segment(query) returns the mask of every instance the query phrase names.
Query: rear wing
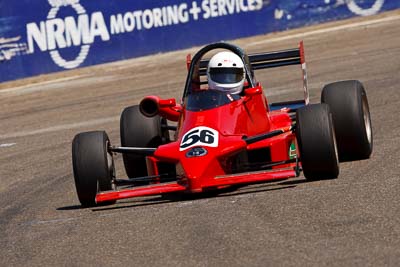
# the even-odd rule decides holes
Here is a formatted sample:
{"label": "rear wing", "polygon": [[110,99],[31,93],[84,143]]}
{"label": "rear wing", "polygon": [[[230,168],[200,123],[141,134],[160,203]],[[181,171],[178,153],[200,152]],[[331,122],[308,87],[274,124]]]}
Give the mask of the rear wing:
{"label": "rear wing", "polygon": [[[285,107],[292,107],[294,104],[296,107],[309,104],[309,97],[306,65],[304,53],[304,49],[303,40],[299,44],[298,48],[270,52],[249,54],[248,57],[252,70],[256,70],[280,67],[294,65],[301,65],[303,84],[304,96],[304,100],[299,100],[286,102],[274,103],[270,105],[271,110],[279,109]],[[200,61],[199,72],[201,76],[206,75],[209,59],[204,59]],[[187,60],[187,65],[190,66],[191,59],[189,54]]]}

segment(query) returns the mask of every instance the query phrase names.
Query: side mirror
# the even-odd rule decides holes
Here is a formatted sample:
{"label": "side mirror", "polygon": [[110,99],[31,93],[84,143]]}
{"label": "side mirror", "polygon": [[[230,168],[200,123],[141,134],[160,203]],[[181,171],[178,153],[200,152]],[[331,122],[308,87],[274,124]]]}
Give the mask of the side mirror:
{"label": "side mirror", "polygon": [[262,94],[262,90],[261,87],[256,87],[252,88],[246,89],[244,91],[246,97],[250,97],[249,98],[256,95]]}
{"label": "side mirror", "polygon": [[169,99],[160,99],[158,103],[159,107],[159,108],[163,108],[174,107],[176,106],[176,100],[173,98]]}
{"label": "side mirror", "polygon": [[253,88],[249,88],[244,90],[244,100],[245,104],[247,102],[254,96],[262,94],[263,92],[261,87],[255,87]]}

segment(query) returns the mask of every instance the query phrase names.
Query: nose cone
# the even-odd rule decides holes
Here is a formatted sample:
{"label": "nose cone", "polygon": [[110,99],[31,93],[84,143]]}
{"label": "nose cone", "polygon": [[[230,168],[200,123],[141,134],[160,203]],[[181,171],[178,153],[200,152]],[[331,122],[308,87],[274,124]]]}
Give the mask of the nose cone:
{"label": "nose cone", "polygon": [[209,147],[203,146],[195,147],[181,151],[179,161],[183,170],[184,176],[187,177],[189,186],[192,191],[200,192],[202,188],[208,187],[213,184],[216,177],[226,174],[231,171],[227,169],[226,162],[231,156],[246,149],[246,144],[240,136],[234,136],[230,137],[224,137],[220,139],[219,146],[215,147]]}
{"label": "nose cone", "polygon": [[173,162],[177,164],[177,176],[186,181],[189,187],[188,189],[193,192],[201,192],[203,186],[207,185],[207,180],[212,179],[217,175],[223,174],[224,172],[218,160],[220,149],[217,147],[213,147],[197,146],[182,150],[179,149],[180,145],[180,142],[173,142],[159,147],[156,151],[154,155],[158,160],[165,162]]}
{"label": "nose cone", "polygon": [[177,175],[181,182],[186,183],[189,191],[194,192],[200,192],[207,187],[212,187],[215,181],[216,177],[227,174],[226,160],[233,155],[246,149],[246,142],[239,136],[223,137],[221,136],[218,147],[200,146],[195,146],[181,150],[180,147],[181,142],[173,142],[159,147],[156,151],[154,155],[159,161],[174,163],[176,164]]}
{"label": "nose cone", "polygon": [[183,170],[183,174],[187,179],[190,191],[195,192],[201,192],[203,187],[205,187],[210,179],[214,179],[215,176],[219,174],[223,174],[224,172],[217,158],[218,148],[202,147],[195,147],[181,152],[180,159],[180,164]]}

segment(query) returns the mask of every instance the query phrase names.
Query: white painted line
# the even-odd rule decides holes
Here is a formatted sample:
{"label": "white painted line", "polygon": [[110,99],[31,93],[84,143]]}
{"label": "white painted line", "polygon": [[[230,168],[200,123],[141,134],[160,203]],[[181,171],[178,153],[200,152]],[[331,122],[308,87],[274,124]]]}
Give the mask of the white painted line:
{"label": "white painted line", "polygon": [[120,75],[104,76],[104,75],[100,77],[87,75],[80,75],[76,76],[72,76],[53,80],[30,84],[25,85],[6,89],[0,89],[0,95],[13,96],[23,95],[24,94],[37,92],[48,91],[71,89],[78,87],[76,86],[92,85],[99,82],[121,81],[125,79],[131,79],[131,77],[121,77]]}
{"label": "white painted line", "polygon": [[342,25],[330,27],[326,28],[294,34],[286,36],[271,38],[265,40],[253,42],[248,44],[247,47],[257,46],[257,45],[270,43],[288,40],[292,39],[296,39],[303,38],[309,36],[327,33],[338,31],[355,28],[367,26],[377,24],[388,22],[400,19],[400,14],[392,16],[381,18],[364,21],[358,22]]}
{"label": "white painted line", "polygon": [[[11,93],[17,91],[21,91],[21,89],[29,90],[33,90],[29,88],[36,87],[40,87],[45,85],[56,84],[62,82],[73,80],[85,77],[86,75],[75,75],[77,76],[62,77],[64,78],[55,79],[47,81],[43,81],[36,83],[32,83],[15,87],[10,88],[6,89],[0,89],[0,94]],[[29,92],[31,91],[26,91]]]}
{"label": "white painted line", "polygon": [[81,122],[76,123],[66,124],[41,129],[29,131],[24,131],[12,133],[8,134],[0,135],[0,139],[6,139],[11,138],[24,137],[34,135],[38,135],[42,134],[49,133],[66,130],[77,128],[92,126],[103,124],[111,122],[117,121],[121,118],[119,117],[110,117],[106,118],[94,120]]}
{"label": "white painted line", "polygon": [[25,225],[32,226],[46,224],[64,223],[71,221],[77,220],[79,218],[77,217],[75,217],[70,218],[63,218],[57,219],[41,220],[37,220],[29,221],[21,223],[21,225]]}
{"label": "white painted line", "polygon": [[4,144],[0,144],[0,148],[4,148],[9,147],[16,145],[16,143],[6,143]]}

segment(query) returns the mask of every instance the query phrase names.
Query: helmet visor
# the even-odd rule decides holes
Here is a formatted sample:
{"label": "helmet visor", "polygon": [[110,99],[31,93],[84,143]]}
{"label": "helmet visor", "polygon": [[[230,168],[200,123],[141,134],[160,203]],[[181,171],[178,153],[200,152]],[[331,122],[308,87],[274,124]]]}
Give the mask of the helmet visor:
{"label": "helmet visor", "polygon": [[244,76],[243,68],[210,68],[209,72],[211,80],[218,83],[226,84],[230,84],[237,83],[243,80]]}

